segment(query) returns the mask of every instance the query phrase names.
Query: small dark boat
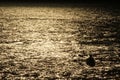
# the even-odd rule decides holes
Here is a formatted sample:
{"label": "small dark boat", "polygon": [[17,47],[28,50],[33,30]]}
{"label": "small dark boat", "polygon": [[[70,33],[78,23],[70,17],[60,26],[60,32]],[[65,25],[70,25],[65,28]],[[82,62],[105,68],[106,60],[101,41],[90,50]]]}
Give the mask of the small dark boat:
{"label": "small dark boat", "polygon": [[94,67],[95,65],[95,61],[93,57],[91,56],[93,55],[89,55],[89,58],[87,58],[86,63],[88,65],[91,67]]}

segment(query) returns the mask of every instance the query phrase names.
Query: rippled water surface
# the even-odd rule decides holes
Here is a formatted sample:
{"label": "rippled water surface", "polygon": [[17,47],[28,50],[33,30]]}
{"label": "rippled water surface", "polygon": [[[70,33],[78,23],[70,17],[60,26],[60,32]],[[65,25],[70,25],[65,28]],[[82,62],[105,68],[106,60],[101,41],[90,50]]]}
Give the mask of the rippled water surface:
{"label": "rippled water surface", "polygon": [[[40,79],[47,80],[54,80],[58,79],[62,80],[66,79],[71,80],[86,79],[119,79],[120,77],[120,38],[119,40],[120,34],[120,13],[119,9],[115,8],[106,7],[89,7],[85,6],[63,7],[35,6],[30,7],[16,6],[17,7],[11,6],[8,7],[2,6],[0,8],[0,79],[7,79],[14,80],[12,79],[29,80],[37,80],[35,79],[42,80]],[[95,67],[90,67],[86,65],[85,61],[88,56],[88,54],[92,54],[95,59],[96,63]]]}

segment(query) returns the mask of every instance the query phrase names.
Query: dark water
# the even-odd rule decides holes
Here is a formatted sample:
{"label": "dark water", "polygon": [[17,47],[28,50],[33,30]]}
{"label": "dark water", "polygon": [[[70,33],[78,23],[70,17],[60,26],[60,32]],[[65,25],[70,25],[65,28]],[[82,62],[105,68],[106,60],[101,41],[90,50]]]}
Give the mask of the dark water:
{"label": "dark water", "polygon": [[[107,79],[116,80],[120,78],[119,73],[120,75],[120,38],[119,40],[120,34],[120,12],[118,8],[106,7],[99,7],[95,6],[89,7],[85,6],[63,7],[52,7],[47,6],[35,7],[30,7],[16,6],[18,7],[10,6],[8,7],[2,6],[0,8],[0,79],[4,80],[5,79],[16,80],[14,79],[25,80],[37,80],[35,79],[42,80],[40,79],[46,80],[55,79],[62,80],[69,79],[67,80],[89,79],[93,79],[97,80],[102,79]],[[92,54],[95,59],[96,63],[96,67],[90,67],[86,65],[85,61],[88,56],[88,54]]]}

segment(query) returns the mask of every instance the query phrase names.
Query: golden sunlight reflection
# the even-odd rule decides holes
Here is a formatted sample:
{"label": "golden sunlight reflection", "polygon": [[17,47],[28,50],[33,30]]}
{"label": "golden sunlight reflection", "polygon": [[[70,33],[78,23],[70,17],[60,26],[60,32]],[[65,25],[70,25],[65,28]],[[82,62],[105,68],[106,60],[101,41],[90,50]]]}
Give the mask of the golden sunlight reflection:
{"label": "golden sunlight reflection", "polygon": [[[22,41],[23,43],[24,44],[18,47],[22,47],[20,49],[20,52],[22,49],[27,50],[28,50],[35,54],[36,53],[37,53],[43,56],[59,57],[66,56],[70,53],[66,52],[63,52],[64,48],[68,48],[73,47],[74,49],[74,42],[73,44],[70,42],[74,41],[76,43],[77,43],[74,39],[74,35],[73,35],[70,33],[76,31],[75,28],[77,29],[75,25],[71,25],[67,19],[68,19],[71,21],[73,19],[79,18],[79,16],[83,16],[84,12],[80,11],[82,13],[78,15],[75,15],[76,11],[76,9],[75,8],[75,12],[68,12],[72,9],[70,8],[57,8],[59,9],[45,7],[45,9],[43,6],[42,10],[40,6],[40,8],[31,8],[33,7],[29,8],[31,9],[22,7],[22,8],[17,7],[17,8],[12,7],[11,9],[7,8],[3,9],[5,10],[4,13],[3,17],[7,17],[10,19],[12,19],[12,21],[7,22],[9,28],[10,27],[15,29],[15,32],[12,33],[15,34],[11,37],[18,35],[15,39],[19,39],[16,41]],[[72,40],[67,40],[70,38]],[[36,52],[32,52],[32,50],[34,51]],[[17,13],[21,12],[20,13],[20,14]],[[65,22],[63,21],[64,19],[65,21]],[[12,14],[7,14],[10,13]],[[9,26],[12,25],[14,26]],[[17,46],[16,44],[15,46]],[[15,12],[12,12],[13,11]],[[67,44],[69,45],[66,45]],[[23,46],[24,45],[26,46]]]}
{"label": "golden sunlight reflection", "polygon": [[[34,80],[38,79],[41,80],[52,80],[57,79],[68,80],[70,77],[70,80],[87,79],[92,79],[91,77],[99,80],[103,79],[107,79],[111,76],[108,75],[114,74],[112,77],[118,77],[113,73],[112,74],[112,69],[116,68],[117,71],[116,66],[119,66],[119,52],[120,48],[119,41],[119,37],[120,32],[119,23],[120,22],[118,14],[113,15],[105,10],[101,8],[87,7],[44,7],[34,7],[25,7],[21,6],[21,7],[16,6],[16,7],[11,6],[9,7],[0,7],[0,60],[1,58],[0,67],[1,72],[0,75],[0,79],[3,80],[5,79],[1,79],[1,73],[6,76],[10,78],[10,80],[17,79]],[[96,65],[92,68],[88,66],[85,62],[89,54],[93,55],[93,56],[96,61]],[[9,71],[6,74],[5,71]],[[107,73],[111,71],[111,74]],[[107,76],[106,78],[106,74],[108,74]]]}

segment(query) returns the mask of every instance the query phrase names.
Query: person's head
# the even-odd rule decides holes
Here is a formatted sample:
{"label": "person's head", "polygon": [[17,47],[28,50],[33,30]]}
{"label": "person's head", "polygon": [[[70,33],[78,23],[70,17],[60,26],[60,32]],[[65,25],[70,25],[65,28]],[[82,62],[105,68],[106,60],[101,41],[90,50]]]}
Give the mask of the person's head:
{"label": "person's head", "polygon": [[92,54],[89,54],[90,57],[92,57]]}

